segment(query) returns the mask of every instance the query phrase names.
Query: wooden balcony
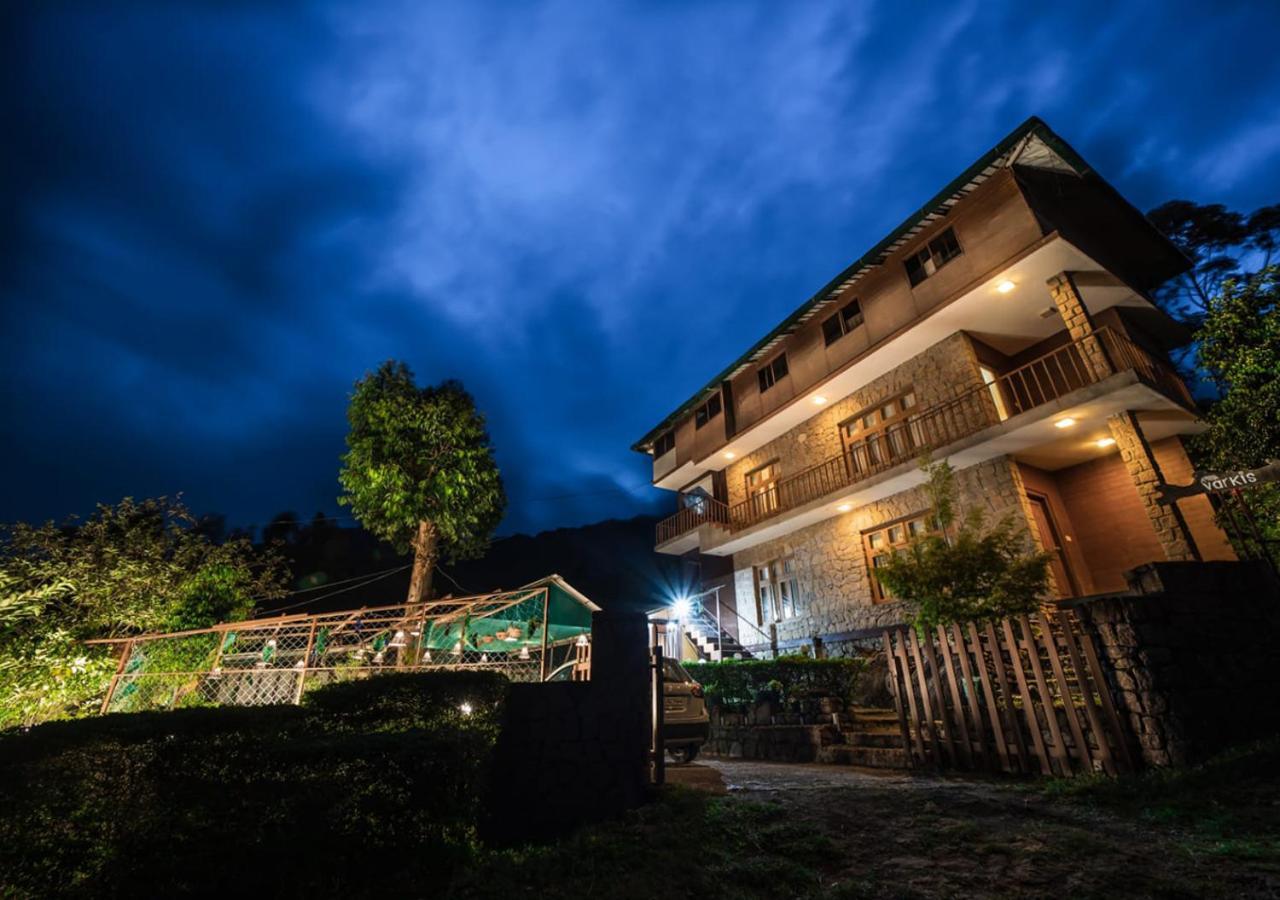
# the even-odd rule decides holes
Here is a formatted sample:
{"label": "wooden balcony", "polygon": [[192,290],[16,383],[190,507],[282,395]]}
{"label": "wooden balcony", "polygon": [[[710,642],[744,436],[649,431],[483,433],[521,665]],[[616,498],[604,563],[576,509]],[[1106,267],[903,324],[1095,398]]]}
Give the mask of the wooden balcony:
{"label": "wooden balcony", "polygon": [[729,506],[706,496],[656,525],[656,539],[658,547],[706,523],[736,532],[792,510],[977,433],[999,423],[1123,371],[1133,371],[1142,382],[1190,409],[1195,405],[1178,374],[1122,334],[1102,328],[1094,334],[1066,344],[999,377],[995,382],[974,388],[953,399],[920,409],[883,431],[814,466],[778,481],[770,490]]}

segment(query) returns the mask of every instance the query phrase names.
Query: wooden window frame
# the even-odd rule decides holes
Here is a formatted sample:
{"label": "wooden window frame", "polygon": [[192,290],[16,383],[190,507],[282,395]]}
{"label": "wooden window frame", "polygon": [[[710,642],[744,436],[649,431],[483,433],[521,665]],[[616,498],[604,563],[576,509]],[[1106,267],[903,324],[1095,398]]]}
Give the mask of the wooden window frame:
{"label": "wooden window frame", "polygon": [[[853,298],[845,306],[829,317],[823,323],[822,328],[825,346],[829,347],[841,338],[865,324],[865,319],[859,299]],[[857,309],[854,313],[850,314],[850,309]]]}
{"label": "wooden window frame", "polygon": [[[914,288],[934,275],[952,261],[965,253],[964,249],[955,232],[954,226],[949,226],[935,234],[907,256],[903,263],[911,287]],[[946,256],[947,248],[934,246],[943,243],[948,234],[955,246],[954,252]],[[916,268],[911,267],[912,262],[916,263]]]}
{"label": "wooden window frame", "polygon": [[695,430],[700,430],[721,414],[723,409],[723,403],[720,394],[716,393],[695,410]]}
{"label": "wooden window frame", "polygon": [[[870,471],[887,461],[893,464],[905,461],[916,455],[925,442],[921,429],[913,423],[912,416],[922,408],[913,386],[865,407],[837,425],[842,448],[852,472]],[[888,418],[884,417],[884,408],[891,405],[895,407],[894,415]],[[874,424],[868,426],[864,420],[873,415],[877,418]],[[850,425],[859,425],[857,433],[850,434]],[[906,397],[911,397],[911,403],[903,405]],[[911,441],[909,447],[904,444],[905,440]]]}
{"label": "wooden window frame", "polygon": [[[799,616],[799,586],[794,555],[786,554],[753,567],[757,616],[757,624],[762,628],[769,624],[785,621]],[[785,601],[781,588],[784,583],[789,586]],[[764,586],[769,589],[767,602],[763,590]],[[790,568],[784,571],[784,565]]]}
{"label": "wooden window frame", "polygon": [[[772,358],[769,362],[761,366],[757,372],[759,391],[762,395],[772,388],[780,381],[789,375],[789,366],[785,351]],[[777,368],[780,362],[783,372],[778,375]]]}
{"label": "wooden window frame", "polygon": [[[779,505],[778,487],[779,475],[779,459],[775,457],[769,461],[757,466],[744,474],[744,484],[746,500],[750,504],[753,514],[766,514],[777,509]],[[775,470],[763,490],[753,491],[752,477],[771,466]],[[771,499],[757,502],[756,497],[767,497]]]}
{"label": "wooden window frame", "polygon": [[[914,534],[940,534],[941,530],[934,519],[933,510],[926,509],[884,522],[865,530],[861,534],[864,555],[873,604],[880,604],[891,602],[896,599],[887,593],[876,576],[875,558],[892,554],[906,548],[914,535],[911,528],[912,523],[923,523],[923,531]],[[901,540],[893,541],[891,533],[894,528],[902,528]],[[875,535],[883,535],[884,541],[883,546],[873,546]]]}
{"label": "wooden window frame", "polygon": [[[653,442],[654,459],[658,458],[675,449],[675,429],[671,429],[659,435]],[[669,446],[664,449],[659,450],[664,441],[669,441]]]}

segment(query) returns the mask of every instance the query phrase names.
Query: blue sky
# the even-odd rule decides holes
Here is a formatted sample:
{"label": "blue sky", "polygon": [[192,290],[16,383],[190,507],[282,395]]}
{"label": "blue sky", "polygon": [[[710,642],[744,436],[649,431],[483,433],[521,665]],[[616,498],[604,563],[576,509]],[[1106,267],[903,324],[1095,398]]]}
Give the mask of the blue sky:
{"label": "blue sky", "polygon": [[4,389],[0,519],[60,518],[121,497],[182,493],[197,511],[223,511],[233,524],[261,523],[280,510],[335,512],[346,395],[355,379],[389,356],[406,360],[423,382],[460,377],[487,414],[512,504],[501,531],[531,530],[667,508],[630,443],[1025,117],[1040,114],[1142,210],[1176,196],[1248,210],[1280,200],[1280,8],[1269,4],[1081,3],[1077,4],[591,3],[99,3],[27,3],[4,18],[0,89],[8,135],[0,145],[0,327]]}

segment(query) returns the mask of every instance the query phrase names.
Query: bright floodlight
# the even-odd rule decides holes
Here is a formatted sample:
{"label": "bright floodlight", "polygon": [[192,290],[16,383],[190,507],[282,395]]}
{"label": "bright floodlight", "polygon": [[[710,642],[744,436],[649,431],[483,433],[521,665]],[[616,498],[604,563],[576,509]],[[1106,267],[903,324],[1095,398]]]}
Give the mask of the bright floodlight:
{"label": "bright floodlight", "polygon": [[672,605],[672,611],[673,617],[679,620],[684,620],[691,614],[691,601],[686,597],[682,596],[677,598]]}

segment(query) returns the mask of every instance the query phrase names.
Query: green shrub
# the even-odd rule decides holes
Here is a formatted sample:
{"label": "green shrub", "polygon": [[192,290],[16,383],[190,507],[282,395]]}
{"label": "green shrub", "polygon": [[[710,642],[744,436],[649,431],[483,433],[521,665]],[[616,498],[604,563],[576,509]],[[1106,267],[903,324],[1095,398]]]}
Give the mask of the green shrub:
{"label": "green shrub", "polygon": [[441,891],[454,870],[471,857],[507,687],[504,677],[491,673],[391,674],[317,689],[302,707],[213,708],[126,714],[48,724],[0,735],[0,896],[88,896],[171,893],[280,895],[421,896]]}
{"label": "green shrub", "polygon": [[709,703],[714,706],[744,706],[768,697],[788,701],[825,696],[836,697],[848,703],[866,663],[857,659],[815,659],[803,656],[787,656],[772,660],[730,660],[715,662],[686,664],[687,670],[704,688]]}

